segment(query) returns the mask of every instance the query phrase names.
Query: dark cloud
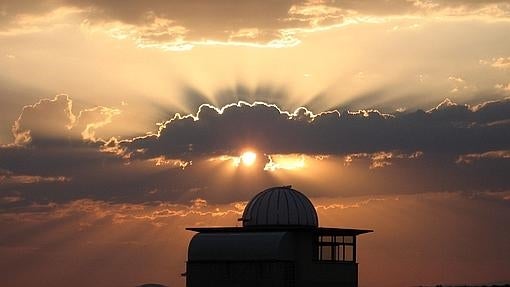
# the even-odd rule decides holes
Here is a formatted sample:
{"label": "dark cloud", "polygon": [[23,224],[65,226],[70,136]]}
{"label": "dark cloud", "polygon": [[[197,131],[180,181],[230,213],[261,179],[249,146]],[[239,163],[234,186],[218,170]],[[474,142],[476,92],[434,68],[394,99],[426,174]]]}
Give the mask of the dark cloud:
{"label": "dark cloud", "polygon": [[221,154],[237,154],[248,146],[267,154],[285,154],[294,153],[317,154],[345,154],[366,152],[370,153],[383,150],[395,150],[433,152],[456,154],[510,149],[510,126],[507,122],[510,118],[510,99],[488,102],[477,106],[457,105],[448,100],[428,111],[420,110],[405,114],[398,113],[394,115],[384,114],[375,110],[348,112],[331,111],[315,115],[302,107],[293,113],[283,112],[277,106],[260,103],[251,105],[242,102],[224,107],[221,111],[209,105],[202,105],[196,116],[177,117],[165,123],[157,134],[122,142],[121,146],[125,148],[137,158],[151,158],[159,156],[166,156],[170,158],[191,158],[198,156]]}
{"label": "dark cloud", "polygon": [[[15,125],[14,133],[25,135],[22,141],[0,147],[0,205],[5,210],[38,204],[50,204],[54,202],[67,202],[84,198],[122,203],[159,202],[174,202],[187,203],[199,197],[211,202],[227,203],[246,200],[258,191],[272,185],[293,184],[309,191],[309,196],[344,196],[460,190],[465,191],[487,190],[502,191],[510,189],[510,181],[506,173],[510,166],[507,155],[510,148],[509,128],[510,100],[506,99],[484,103],[476,106],[457,105],[447,100],[431,110],[406,113],[385,114],[375,110],[348,112],[331,111],[316,115],[303,108],[291,113],[283,111],[276,106],[263,103],[248,104],[244,103],[228,105],[220,110],[204,104],[196,115],[176,116],[160,127],[159,133],[128,140],[113,139],[106,141],[90,136],[92,131],[111,120],[113,110],[105,107],[96,107],[73,113],[71,100],[66,96],[59,96],[24,108]],[[235,159],[245,148],[253,148],[258,154],[258,160],[252,167],[234,166]],[[285,160],[294,156],[306,162],[305,170],[293,171],[285,166]],[[320,177],[321,188],[302,173]]]}
{"label": "dark cloud", "polygon": [[200,30],[207,30],[218,26],[226,28],[258,27],[262,29],[267,28],[274,28],[274,24],[275,20],[285,17],[288,10],[295,1],[290,0],[278,1],[242,1],[222,0],[213,2],[200,0],[182,1],[170,1],[156,0],[143,2],[137,1],[125,1],[121,6],[117,1],[73,0],[62,1],[67,4],[94,9],[94,12],[106,18],[120,20],[127,23],[141,24],[147,20],[147,17],[156,16],[167,18],[176,21],[178,25],[183,25],[187,27],[195,27]]}

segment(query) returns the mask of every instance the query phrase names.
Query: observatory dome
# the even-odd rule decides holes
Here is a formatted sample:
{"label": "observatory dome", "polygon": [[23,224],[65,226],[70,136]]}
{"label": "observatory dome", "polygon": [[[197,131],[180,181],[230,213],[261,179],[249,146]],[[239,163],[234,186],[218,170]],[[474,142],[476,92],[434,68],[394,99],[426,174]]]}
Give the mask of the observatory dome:
{"label": "observatory dome", "polygon": [[310,200],[303,194],[298,191],[291,188],[291,186],[284,186],[282,187],[273,187],[265,190],[256,195],[246,206],[241,219],[244,227],[267,226],[307,226],[318,227],[318,219],[316,211]]}

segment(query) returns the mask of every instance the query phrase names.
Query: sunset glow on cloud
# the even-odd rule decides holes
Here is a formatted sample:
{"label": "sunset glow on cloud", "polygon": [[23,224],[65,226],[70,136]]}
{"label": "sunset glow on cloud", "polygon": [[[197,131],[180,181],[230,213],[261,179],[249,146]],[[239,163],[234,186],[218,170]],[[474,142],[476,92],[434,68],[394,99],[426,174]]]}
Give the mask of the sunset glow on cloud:
{"label": "sunset glow on cloud", "polygon": [[488,284],[509,282],[510,233],[506,227],[510,211],[510,11],[509,1],[426,0],[356,1],[303,0],[297,1],[160,1],[23,0],[0,2],[0,237],[0,286],[135,286],[150,282],[183,287],[187,244],[192,234],[184,229],[193,226],[236,226],[248,199],[270,186],[292,185],[311,199],[320,217],[321,226],[359,227],[376,230],[360,243],[360,286],[420,286],[442,284]]}

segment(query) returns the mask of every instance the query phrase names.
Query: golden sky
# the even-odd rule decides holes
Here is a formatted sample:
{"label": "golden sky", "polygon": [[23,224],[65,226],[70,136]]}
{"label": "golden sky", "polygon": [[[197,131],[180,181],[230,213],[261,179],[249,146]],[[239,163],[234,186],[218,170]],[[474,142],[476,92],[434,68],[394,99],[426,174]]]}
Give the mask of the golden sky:
{"label": "golden sky", "polygon": [[[504,227],[510,213],[510,1],[424,0],[351,1],[347,0],[240,1],[226,0],[162,1],[28,0],[0,1],[0,237],[0,267],[6,286],[26,286],[44,281],[48,286],[129,286],[156,281],[172,286],[184,286],[185,250],[191,234],[183,228],[198,225],[235,225],[245,203],[256,193],[270,186],[291,184],[311,198],[319,212],[321,225],[373,229],[377,232],[360,238],[360,286],[408,286],[432,284],[486,284],[508,280],[510,234]],[[82,278],[85,269],[90,276]]]}

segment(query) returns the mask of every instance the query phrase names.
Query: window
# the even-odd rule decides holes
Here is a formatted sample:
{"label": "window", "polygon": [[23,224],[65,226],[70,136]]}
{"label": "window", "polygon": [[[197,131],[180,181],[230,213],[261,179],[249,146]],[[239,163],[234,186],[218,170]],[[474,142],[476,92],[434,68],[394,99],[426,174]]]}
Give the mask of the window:
{"label": "window", "polygon": [[353,236],[346,236],[324,235],[320,235],[318,238],[318,260],[323,261],[348,262],[355,262],[355,244]]}

